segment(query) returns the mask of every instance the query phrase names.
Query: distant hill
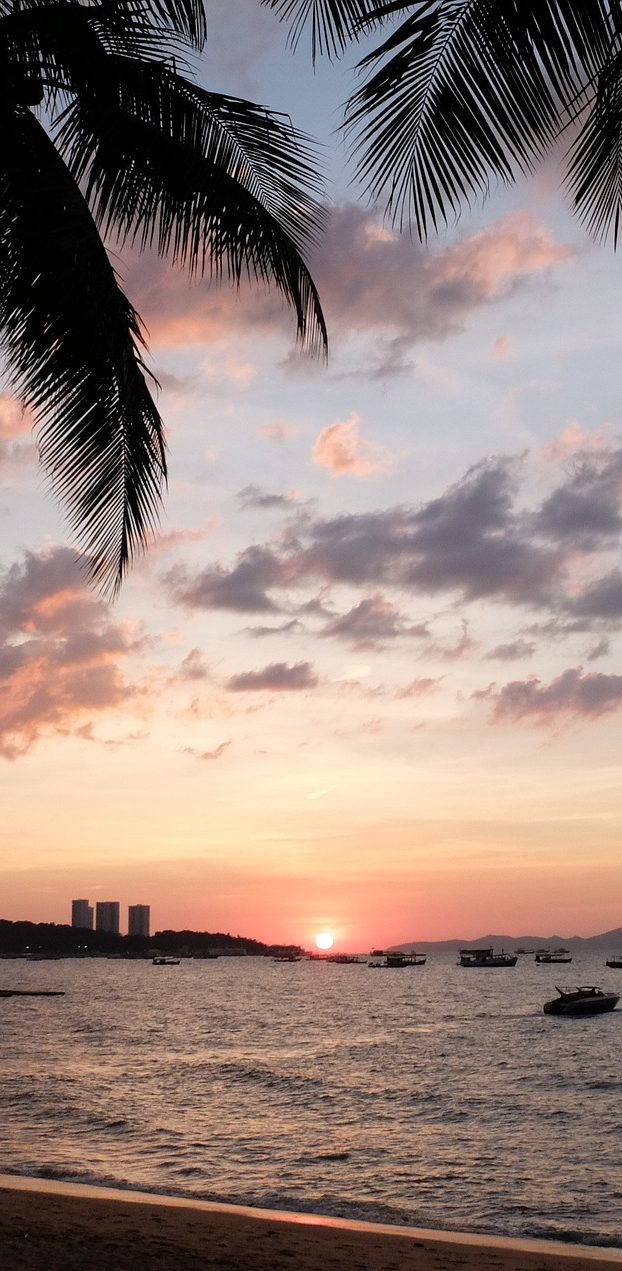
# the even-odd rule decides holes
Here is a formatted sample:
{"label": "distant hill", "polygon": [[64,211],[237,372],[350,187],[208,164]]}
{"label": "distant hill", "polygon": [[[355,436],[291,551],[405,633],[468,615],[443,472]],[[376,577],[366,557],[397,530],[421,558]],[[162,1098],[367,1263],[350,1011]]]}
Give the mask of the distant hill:
{"label": "distant hill", "polygon": [[461,948],[493,946],[498,949],[503,948],[512,950],[522,947],[526,949],[563,946],[574,949],[615,951],[622,950],[622,926],[590,937],[570,936],[555,934],[544,935],[538,934],[519,935],[499,934],[489,934],[473,939],[464,938],[433,942],[426,941],[404,942],[392,947],[411,952],[440,950],[454,951]]}

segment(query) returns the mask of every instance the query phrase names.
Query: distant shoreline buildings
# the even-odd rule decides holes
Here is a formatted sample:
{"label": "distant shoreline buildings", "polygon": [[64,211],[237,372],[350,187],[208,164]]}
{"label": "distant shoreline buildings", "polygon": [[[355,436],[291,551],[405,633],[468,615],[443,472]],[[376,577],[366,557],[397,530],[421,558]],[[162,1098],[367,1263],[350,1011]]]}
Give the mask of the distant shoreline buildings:
{"label": "distant shoreline buildings", "polygon": [[[120,935],[120,901],[97,901],[94,909],[89,903],[88,899],[72,899],[71,916],[71,928],[93,930],[95,918],[95,931]],[[128,935],[150,938],[150,906],[142,904],[128,905]]]}

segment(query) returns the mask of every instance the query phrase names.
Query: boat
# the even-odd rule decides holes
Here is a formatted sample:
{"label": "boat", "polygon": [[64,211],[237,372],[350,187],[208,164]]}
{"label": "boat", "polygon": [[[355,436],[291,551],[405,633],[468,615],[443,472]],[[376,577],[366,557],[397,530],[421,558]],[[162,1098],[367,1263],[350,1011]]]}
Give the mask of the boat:
{"label": "boat", "polygon": [[462,967],[481,968],[503,968],[514,967],[518,960],[517,955],[506,954],[502,949],[500,953],[495,953],[492,947],[470,948],[460,950],[458,965]]}
{"label": "boat", "polygon": [[554,964],[568,964],[572,962],[572,956],[567,949],[562,948],[558,948],[553,950],[544,949],[536,951],[534,960],[538,963]]}
{"label": "boat", "polygon": [[180,965],[181,959],[176,959],[164,956],[155,956],[152,961],[152,965],[157,966],[175,966]]}
{"label": "boat", "polygon": [[302,959],[301,955],[291,954],[286,954],[282,955],[278,955],[273,957],[272,961],[279,963],[293,963],[300,962]]}
{"label": "boat", "polygon": [[618,969],[622,969],[622,955],[618,955],[606,960],[606,966],[609,968]]}
{"label": "boat", "polygon": [[620,995],[594,986],[582,986],[572,990],[563,990],[556,985],[558,997],[544,1004],[543,1010],[545,1014],[582,1016],[612,1011],[618,1003]]}
{"label": "boat", "polygon": [[423,966],[426,962],[426,956],[414,953],[409,953],[399,952],[387,952],[385,967],[393,969],[414,966]]}

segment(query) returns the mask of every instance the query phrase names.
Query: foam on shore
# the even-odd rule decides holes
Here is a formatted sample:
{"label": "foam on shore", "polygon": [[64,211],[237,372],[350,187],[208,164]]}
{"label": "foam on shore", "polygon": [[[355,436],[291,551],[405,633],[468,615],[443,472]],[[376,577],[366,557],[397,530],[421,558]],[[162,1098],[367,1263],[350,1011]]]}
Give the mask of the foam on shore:
{"label": "foam on shore", "polygon": [[100,1271],[135,1271],[138,1267],[156,1271],[286,1271],[437,1271],[579,1271],[599,1263],[599,1271],[622,1269],[622,1250],[586,1246],[367,1223],[308,1214],[266,1210],[20,1176],[0,1175],[0,1247],[10,1271]]}

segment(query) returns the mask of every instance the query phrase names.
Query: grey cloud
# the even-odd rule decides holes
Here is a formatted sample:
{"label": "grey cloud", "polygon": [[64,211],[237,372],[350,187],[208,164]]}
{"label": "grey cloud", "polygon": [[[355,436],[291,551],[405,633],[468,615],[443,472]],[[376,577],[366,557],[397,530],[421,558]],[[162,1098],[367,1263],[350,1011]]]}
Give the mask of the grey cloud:
{"label": "grey cloud", "polygon": [[319,682],[309,662],[302,661],[293,665],[289,665],[285,663],[272,663],[261,670],[242,673],[230,678],[227,684],[228,689],[234,692],[257,691],[297,691],[315,687]]}
{"label": "grey cloud", "polygon": [[261,626],[254,626],[246,628],[248,634],[255,638],[262,638],[271,636],[277,634],[293,634],[298,633],[304,630],[303,624],[295,618],[274,626],[265,625]]}
{"label": "grey cloud", "polygon": [[[551,524],[551,498],[541,508],[527,509],[520,495],[521,459],[492,457],[477,464],[439,496],[418,507],[400,505],[382,510],[322,518],[307,510],[291,518],[278,540],[245,549],[230,568],[218,562],[194,575],[178,570],[167,576],[172,599],[190,608],[218,608],[250,613],[293,611],[289,593],[321,585],[320,597],[303,598],[295,611],[298,616],[325,620],[323,635],[352,640],[362,648],[403,635],[426,635],[425,623],[410,627],[396,603],[381,596],[389,587],[412,597],[452,594],[463,603],[485,599],[555,613],[548,623],[527,632],[560,638],[618,621],[622,614],[622,572],[614,570],[575,594],[577,551],[602,553],[603,541],[594,539],[597,517],[579,544],[570,533],[553,538],[542,526]],[[330,608],[329,588],[342,584],[364,593],[345,615]],[[530,656],[530,642],[514,642],[493,651],[490,656],[505,659]],[[602,461],[598,470],[608,489],[613,487],[616,464]],[[600,526],[613,526],[615,521],[603,516]]]}
{"label": "grey cloud", "polygon": [[568,669],[547,685],[534,676],[524,681],[512,681],[498,690],[492,685],[484,694],[473,695],[485,698],[493,703],[493,719],[498,722],[531,722],[542,725],[583,718],[596,718],[622,709],[622,675],[583,672],[582,667]]}
{"label": "grey cloud", "polygon": [[610,641],[605,637],[603,637],[590,649],[586,656],[586,661],[595,661],[602,657],[607,655],[610,651]]}
{"label": "grey cloud", "polygon": [[243,612],[276,612],[279,606],[267,596],[267,588],[278,586],[284,581],[284,567],[274,552],[267,548],[252,546],[241,553],[233,570],[227,571],[219,566],[209,567],[191,579],[184,571],[171,570],[166,579],[174,599],[179,603],[189,608],[222,609]]}
{"label": "grey cloud", "polygon": [[428,633],[427,626],[423,623],[415,625],[410,624],[393,604],[386,601],[380,594],[365,598],[348,612],[331,620],[322,631],[322,636],[346,640],[355,649],[373,649],[382,647],[383,643],[404,636],[426,637]]}
{"label": "grey cloud", "polygon": [[522,639],[518,639],[512,642],[499,645],[492,649],[486,654],[486,658],[491,660],[508,661],[526,659],[532,657],[535,652],[536,647],[535,643]]}
{"label": "grey cloud", "polygon": [[589,550],[618,537],[622,528],[622,517],[620,513],[622,493],[622,449],[609,452],[581,454],[575,458],[573,471],[568,480],[550,495],[541,508],[536,525],[540,532],[551,538],[561,540],[569,538],[578,546]]}
{"label": "grey cloud", "polygon": [[240,505],[245,508],[271,509],[276,508],[291,511],[293,499],[287,495],[271,493],[264,490],[260,487],[251,483],[242,489],[237,496]]}
{"label": "grey cloud", "polygon": [[622,616],[622,572],[616,570],[600,579],[587,588],[578,596],[567,602],[567,611],[580,618],[592,618],[608,620],[619,620]]}

